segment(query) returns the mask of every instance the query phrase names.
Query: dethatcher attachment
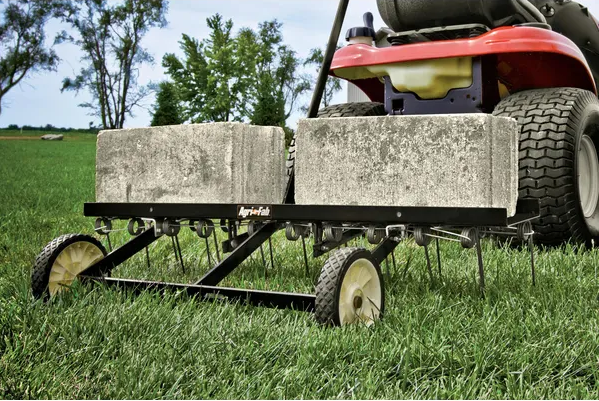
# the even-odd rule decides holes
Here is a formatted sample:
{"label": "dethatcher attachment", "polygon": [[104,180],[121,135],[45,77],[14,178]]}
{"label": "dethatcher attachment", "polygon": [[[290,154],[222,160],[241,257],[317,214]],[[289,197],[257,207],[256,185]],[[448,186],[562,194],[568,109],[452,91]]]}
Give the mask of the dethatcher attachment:
{"label": "dethatcher attachment", "polygon": [[[97,218],[95,232],[106,237],[109,250],[90,235],[66,235],[53,240],[37,258],[32,275],[33,294],[38,297],[55,296],[78,279],[137,290],[179,290],[203,299],[231,299],[255,305],[315,312],[318,321],[327,324],[374,323],[385,311],[385,287],[380,265],[390,257],[395,264],[395,248],[410,236],[424,251],[429,278],[442,274],[439,240],[453,241],[476,252],[481,295],[486,289],[481,239],[487,236],[513,237],[529,246],[533,286],[535,281],[533,238],[541,245],[560,245],[570,241],[588,246],[599,239],[599,103],[595,81],[599,76],[599,27],[587,8],[571,0],[461,0],[441,2],[437,0],[376,0],[386,27],[375,31],[371,12],[364,15],[364,26],[350,29],[346,37],[348,45],[336,51],[349,0],[339,0],[339,5],[307,117],[298,126],[308,128],[298,135],[298,164],[295,137],[289,150],[286,191],[283,178],[283,134],[280,129],[229,124],[217,134],[212,123],[196,128],[207,136],[197,136],[193,126],[170,127],[167,137],[182,146],[169,158],[156,154],[156,142],[145,147],[148,136],[113,135],[110,154],[128,156],[118,172],[112,167],[119,162],[108,158],[98,168],[101,190],[121,201],[99,197],[102,202],[85,204],[84,215]],[[304,264],[308,270],[307,238],[313,243],[312,257],[331,254],[322,269],[314,295],[220,287],[222,281],[257,251],[274,266],[272,236],[283,229],[287,240],[302,242]],[[205,247],[209,270],[192,285],[112,278],[111,272],[138,253],[144,253],[150,268],[149,245],[164,237],[169,238],[182,270],[186,271],[178,235],[183,227],[193,230]],[[371,101],[331,106],[319,112],[328,74],[352,82]],[[110,237],[114,220],[127,220],[131,241],[113,250]],[[174,195],[164,188],[139,188],[139,182],[152,184],[155,176],[185,190]],[[209,160],[212,153],[238,159],[219,172],[222,161]],[[206,191],[198,190],[197,183],[213,171],[216,177]],[[165,166],[159,174],[150,173],[158,156]],[[360,238],[372,245],[372,249],[348,246]],[[260,173],[236,186],[246,170]],[[422,117],[430,115],[448,117],[440,124]],[[212,198],[197,200],[196,194],[212,190]],[[216,230],[220,229],[229,237],[219,245]],[[431,264],[431,245],[435,246],[437,266]],[[260,142],[259,149],[252,157],[247,148]],[[208,143],[212,151],[191,152]],[[180,154],[189,164],[177,165]],[[122,178],[137,168],[133,179]],[[264,188],[275,190],[262,199]],[[259,164],[261,156],[275,162]],[[361,146],[346,146],[351,138]],[[225,147],[214,138],[227,138]],[[151,197],[167,195],[165,202]],[[242,142],[239,152],[231,143]],[[269,242],[267,257],[262,245]],[[129,155],[143,148],[145,154]]]}
{"label": "dethatcher attachment", "polygon": [[[52,296],[69,287],[77,277],[83,280],[137,290],[179,290],[202,299],[221,299],[238,300],[253,305],[277,308],[290,308],[315,313],[318,321],[326,324],[339,325],[362,322],[369,325],[379,319],[384,312],[384,282],[380,266],[393,252],[399,243],[412,234],[417,245],[424,247],[429,275],[434,276],[428,247],[435,241],[438,253],[439,240],[457,241],[465,248],[473,248],[477,252],[480,288],[484,292],[485,281],[483,260],[480,242],[485,235],[496,234],[512,236],[533,245],[530,221],[538,216],[538,204],[534,201],[521,201],[518,206],[518,214],[508,220],[506,209],[331,206],[271,205],[167,204],[112,204],[90,203],[85,205],[85,216],[96,216],[96,232],[105,236],[109,245],[113,220],[128,220],[128,231],[132,239],[120,247],[107,253],[103,245],[92,237],[84,235],[70,235],[59,237],[47,246],[36,261],[33,274],[33,293],[39,297]],[[288,241],[302,241],[307,269],[306,238],[313,237],[313,256],[330,255],[322,269],[314,295],[218,287],[219,283],[266,243],[278,230],[284,230]],[[226,256],[221,260],[209,260],[213,267],[193,285],[111,278],[111,272],[124,262],[141,252],[147,252],[148,246],[161,238],[169,238],[184,270],[178,235],[182,228],[193,229],[207,248],[209,259],[211,243]],[[374,246],[372,250],[343,246],[359,236]],[[228,239],[218,246],[214,222],[219,220],[221,229],[227,233]],[[531,249],[531,262],[534,268]]]}

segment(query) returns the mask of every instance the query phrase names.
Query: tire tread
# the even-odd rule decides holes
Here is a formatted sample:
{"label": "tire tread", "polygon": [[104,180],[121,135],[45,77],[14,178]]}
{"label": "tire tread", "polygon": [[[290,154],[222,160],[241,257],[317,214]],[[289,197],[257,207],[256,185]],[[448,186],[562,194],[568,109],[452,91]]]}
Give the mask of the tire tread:
{"label": "tire tread", "polygon": [[33,296],[38,299],[42,298],[47,299],[49,295],[48,292],[48,284],[50,272],[52,265],[62,250],[72,243],[85,241],[90,242],[97,246],[106,255],[107,253],[105,247],[96,239],[88,235],[80,234],[66,234],[56,238],[46,245],[35,260],[31,275],[31,286]]}
{"label": "tire tread", "polygon": [[579,211],[576,189],[575,164],[577,136],[577,126],[586,107],[593,102],[598,103],[597,97],[591,92],[576,88],[550,88],[525,91],[511,95],[499,103],[494,112],[495,116],[511,117],[517,119],[521,127],[519,159],[519,198],[539,198],[541,209],[541,218],[533,224],[537,242],[547,245],[560,245],[571,240],[577,243],[584,243],[589,241],[586,225]]}

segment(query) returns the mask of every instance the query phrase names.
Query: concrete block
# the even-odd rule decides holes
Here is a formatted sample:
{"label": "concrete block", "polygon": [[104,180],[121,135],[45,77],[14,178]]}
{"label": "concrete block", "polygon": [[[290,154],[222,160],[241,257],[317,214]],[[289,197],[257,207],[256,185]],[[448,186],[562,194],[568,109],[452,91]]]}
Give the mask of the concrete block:
{"label": "concrete block", "polygon": [[481,114],[369,117],[300,120],[297,131],[296,180],[296,200],[298,204],[385,206],[482,207],[506,208],[510,217],[515,214],[518,192],[518,145],[519,129],[516,120]]}
{"label": "concrete block", "polygon": [[41,136],[41,140],[54,141],[62,141],[64,137],[62,134],[49,134]]}
{"label": "concrete block", "polygon": [[96,178],[96,198],[98,202],[133,203],[234,203],[275,204],[283,201],[286,182],[284,130],[277,127],[261,127],[238,123],[209,123],[201,124],[103,131],[99,134],[97,145]]}

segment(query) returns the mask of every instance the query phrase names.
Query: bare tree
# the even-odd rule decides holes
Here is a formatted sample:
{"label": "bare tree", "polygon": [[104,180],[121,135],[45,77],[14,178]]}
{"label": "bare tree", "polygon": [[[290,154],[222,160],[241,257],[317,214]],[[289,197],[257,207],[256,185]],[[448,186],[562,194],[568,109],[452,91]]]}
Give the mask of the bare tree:
{"label": "bare tree", "polygon": [[78,38],[70,38],[71,42],[79,46],[84,54],[82,61],[85,65],[76,77],[64,79],[62,90],[72,90],[79,91],[85,89],[91,93],[93,101],[79,105],[91,110],[90,114],[99,117],[103,128],[118,129],[123,127],[126,116],[132,116],[133,109],[138,106],[151,92],[149,86],[138,86],[139,67],[145,63],[152,63],[154,59],[141,44],[142,39],[152,27],[164,27],[167,23],[165,17],[168,7],[167,0],[125,0],[116,5],[111,5],[105,0],[72,0],[71,11],[66,20],[78,33]]}

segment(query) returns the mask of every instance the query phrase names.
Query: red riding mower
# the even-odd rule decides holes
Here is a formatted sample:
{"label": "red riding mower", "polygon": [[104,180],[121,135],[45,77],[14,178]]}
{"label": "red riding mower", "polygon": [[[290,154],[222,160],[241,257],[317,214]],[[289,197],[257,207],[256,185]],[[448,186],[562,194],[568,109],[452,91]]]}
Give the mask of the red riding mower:
{"label": "red riding mower", "polygon": [[[352,103],[335,106],[320,112],[319,116],[356,116],[473,113],[486,113],[515,118],[521,125],[519,164],[519,195],[521,199],[531,198],[540,200],[541,217],[533,223],[536,242],[554,246],[569,241],[588,244],[599,235],[599,164],[596,150],[599,139],[599,103],[595,81],[599,76],[599,30],[597,22],[586,7],[569,0],[378,0],[379,11],[388,28],[375,32],[372,13],[365,14],[365,26],[351,29],[346,35],[350,45],[337,51],[331,59],[330,74],[349,81],[361,89],[370,98],[371,103]],[[345,12],[348,1],[341,1],[336,29]]]}

